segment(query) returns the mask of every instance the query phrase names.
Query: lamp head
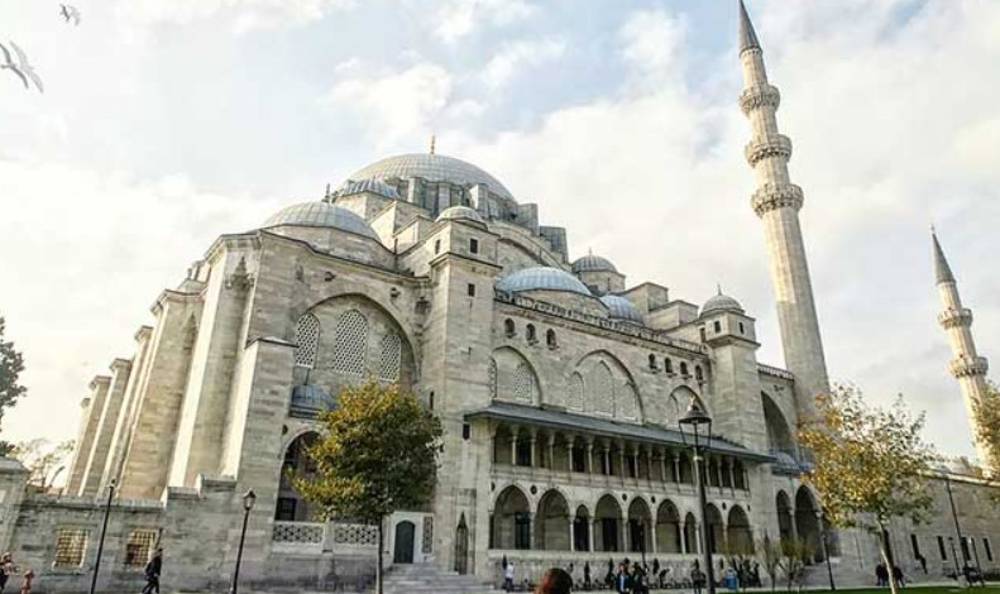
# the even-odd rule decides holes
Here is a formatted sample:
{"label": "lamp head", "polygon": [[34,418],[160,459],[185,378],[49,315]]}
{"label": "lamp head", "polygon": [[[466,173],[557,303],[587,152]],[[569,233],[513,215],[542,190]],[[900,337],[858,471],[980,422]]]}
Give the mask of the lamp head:
{"label": "lamp head", "polygon": [[692,396],[687,412],[678,421],[682,437],[687,444],[689,435],[693,440],[693,445],[696,449],[708,444],[711,434],[712,419],[705,411],[697,397]]}
{"label": "lamp head", "polygon": [[256,494],[251,487],[243,496],[243,506],[246,511],[250,511],[254,507],[256,500]]}

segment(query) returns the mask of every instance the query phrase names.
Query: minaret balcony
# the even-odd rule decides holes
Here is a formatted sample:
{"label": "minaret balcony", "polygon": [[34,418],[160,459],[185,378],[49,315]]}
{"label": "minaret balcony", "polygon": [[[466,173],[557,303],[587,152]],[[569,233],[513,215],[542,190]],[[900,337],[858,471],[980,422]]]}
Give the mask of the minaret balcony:
{"label": "minaret balcony", "polygon": [[753,193],[751,203],[756,214],[760,217],[773,210],[786,207],[796,210],[800,209],[804,201],[803,192],[799,186],[792,184],[786,184],[764,183]]}
{"label": "minaret balcony", "polygon": [[751,166],[756,166],[757,163],[763,159],[773,157],[780,157],[787,161],[791,157],[792,147],[791,141],[787,136],[779,134],[773,137],[769,137],[759,140],[753,140],[746,145],[744,150],[746,159]]}
{"label": "minaret balcony", "polygon": [[748,115],[752,111],[764,106],[766,106],[776,110],[780,103],[780,93],[777,88],[766,83],[751,86],[745,89],[742,93],[739,99],[739,103],[744,115]]}
{"label": "minaret balcony", "polygon": [[967,308],[954,309],[950,308],[941,312],[938,316],[939,323],[943,328],[948,329],[956,327],[967,327],[971,326],[973,316],[971,310]]}
{"label": "minaret balcony", "polygon": [[974,357],[962,356],[952,360],[949,365],[949,369],[952,375],[957,378],[979,376],[985,376],[988,371],[988,362],[986,358],[978,356]]}

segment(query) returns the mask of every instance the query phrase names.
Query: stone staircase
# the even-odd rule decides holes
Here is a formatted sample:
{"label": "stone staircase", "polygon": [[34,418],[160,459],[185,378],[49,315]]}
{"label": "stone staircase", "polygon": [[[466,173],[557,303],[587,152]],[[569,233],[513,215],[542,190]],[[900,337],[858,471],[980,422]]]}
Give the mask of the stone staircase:
{"label": "stone staircase", "polygon": [[492,586],[474,576],[468,575],[460,575],[456,572],[443,570],[431,564],[408,564],[406,565],[395,565],[388,570],[384,578],[383,590],[385,594],[483,594],[492,592]]}

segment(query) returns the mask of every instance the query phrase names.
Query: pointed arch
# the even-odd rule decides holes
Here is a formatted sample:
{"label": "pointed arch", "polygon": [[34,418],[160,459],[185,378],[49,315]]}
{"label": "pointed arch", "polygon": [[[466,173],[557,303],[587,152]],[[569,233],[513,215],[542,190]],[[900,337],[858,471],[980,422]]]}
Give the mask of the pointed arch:
{"label": "pointed arch", "polygon": [[705,510],[705,520],[708,526],[708,536],[709,534],[708,550],[713,554],[717,554],[722,553],[725,549],[725,534],[723,521],[723,517],[718,507],[712,503],[707,503]]}
{"label": "pointed arch", "polygon": [[761,400],[767,434],[769,450],[773,452],[782,452],[796,458],[796,450],[789,424],[781,409],[767,393],[761,392]]}
{"label": "pointed arch", "polygon": [[295,342],[297,346],[293,355],[295,365],[311,369],[315,366],[320,335],[320,323],[317,317],[311,312],[307,312],[297,319],[295,330]]}
{"label": "pointed arch", "polygon": [[744,554],[751,554],[753,551],[753,536],[747,513],[737,504],[733,504],[728,513],[726,531],[728,550],[733,553]]}
{"label": "pointed arch", "polygon": [[564,495],[558,489],[550,489],[543,494],[539,501],[535,518],[535,548],[541,550],[570,550],[570,531],[571,527],[568,503]]}
{"label": "pointed arch", "polygon": [[675,504],[670,499],[663,499],[657,510],[656,525],[657,553],[682,553],[682,536],[680,514]]}
{"label": "pointed arch", "polygon": [[499,493],[495,501],[492,518],[494,548],[503,549],[531,549],[530,536],[530,507],[528,497],[517,485],[509,485]]}
{"label": "pointed arch", "polygon": [[649,506],[642,497],[633,497],[628,509],[628,550],[632,552],[652,551],[652,518]]}
{"label": "pointed arch", "polygon": [[363,375],[366,370],[366,361],[368,334],[368,319],[358,310],[352,308],[341,314],[336,323],[332,364],[333,370],[354,375]]}
{"label": "pointed arch", "polygon": [[779,537],[781,541],[788,541],[793,538],[794,533],[793,516],[793,511],[789,497],[783,490],[779,490],[776,494],[775,499],[775,506],[778,519]]}
{"label": "pointed arch", "polygon": [[493,351],[492,358],[496,364],[496,399],[536,405],[542,402],[542,392],[537,373],[526,357],[513,347],[505,346]]}
{"label": "pointed arch", "polygon": [[585,405],[585,386],[583,377],[579,372],[575,371],[570,376],[568,397],[567,398],[567,409],[576,412],[583,412],[586,410]]}
{"label": "pointed arch", "polygon": [[290,440],[284,451],[274,516],[276,521],[298,521],[303,522],[312,520],[312,511],[309,504],[295,489],[292,482],[292,476],[299,473],[308,475],[315,471],[315,465],[308,455],[307,451],[320,437],[316,431],[306,430]]}
{"label": "pointed arch", "polygon": [[621,360],[607,350],[599,349],[585,354],[577,360],[574,369],[583,377],[586,389],[585,408],[586,412],[601,416],[607,416],[634,422],[644,422],[644,406],[634,376]]}
{"label": "pointed arch", "polygon": [[614,552],[622,550],[620,523],[622,518],[622,511],[617,499],[609,493],[602,496],[595,505],[595,524],[594,543],[595,551]]}
{"label": "pointed arch", "polygon": [[[711,415],[711,411],[704,400],[693,390],[687,386],[681,385],[671,392],[671,396],[676,400],[679,408],[679,414],[678,419],[685,414],[693,398],[705,412]],[[676,424],[676,419],[673,423]]]}

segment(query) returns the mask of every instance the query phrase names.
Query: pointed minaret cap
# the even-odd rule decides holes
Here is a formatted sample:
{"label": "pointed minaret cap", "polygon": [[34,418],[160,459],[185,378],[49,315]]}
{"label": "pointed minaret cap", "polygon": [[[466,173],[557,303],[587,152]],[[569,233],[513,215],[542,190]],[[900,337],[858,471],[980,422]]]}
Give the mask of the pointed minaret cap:
{"label": "pointed minaret cap", "polygon": [[936,232],[932,226],[932,236],[934,256],[934,263],[936,282],[938,284],[951,282],[955,282],[955,280],[942,248],[937,237]]}
{"label": "pointed minaret cap", "polygon": [[739,0],[739,11],[740,15],[739,30],[739,51],[741,54],[746,50],[755,48],[760,49],[760,46],[754,28],[744,4],[743,0]]}

